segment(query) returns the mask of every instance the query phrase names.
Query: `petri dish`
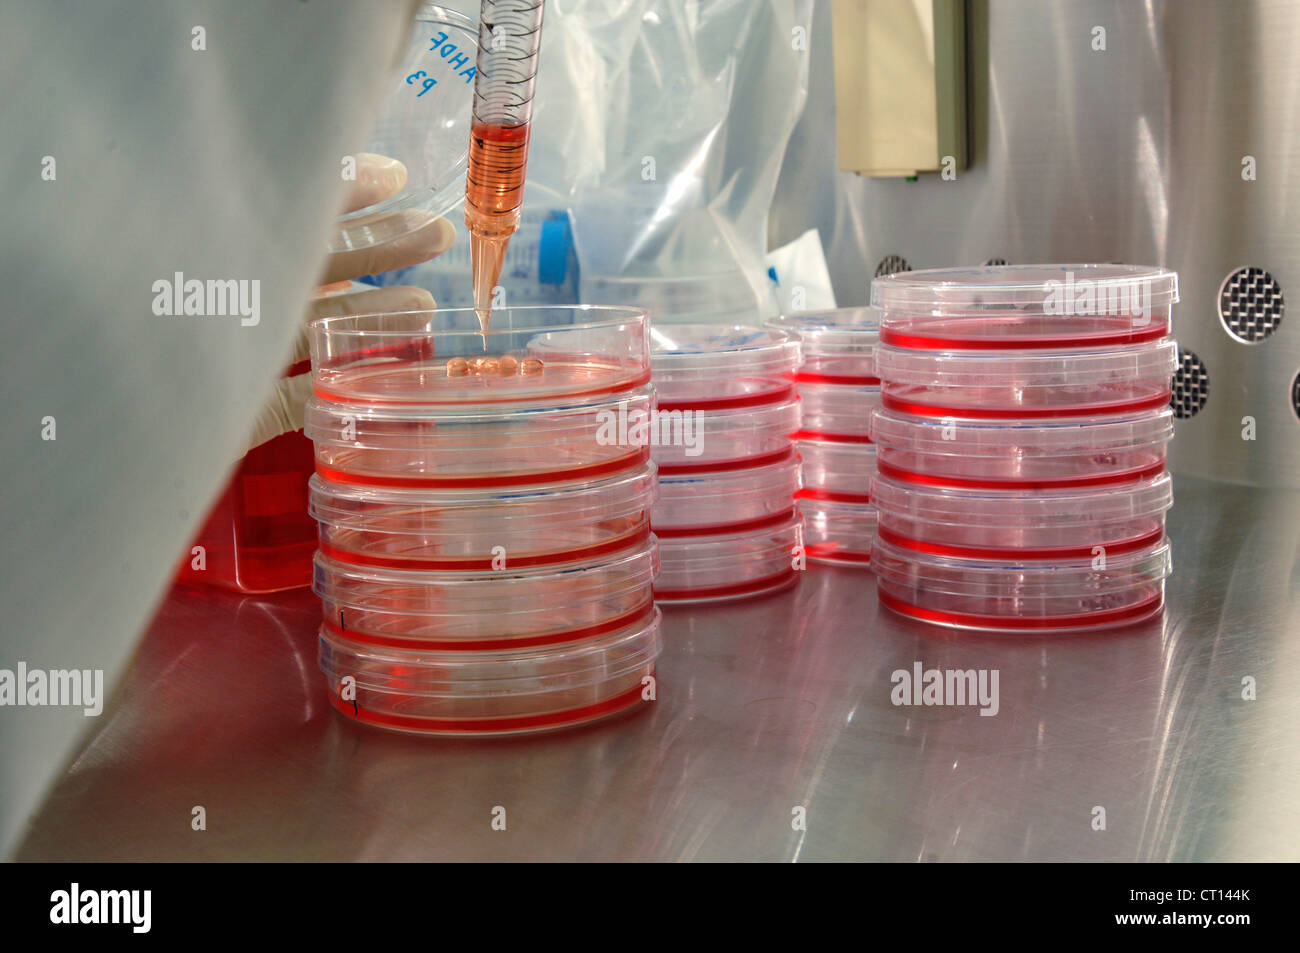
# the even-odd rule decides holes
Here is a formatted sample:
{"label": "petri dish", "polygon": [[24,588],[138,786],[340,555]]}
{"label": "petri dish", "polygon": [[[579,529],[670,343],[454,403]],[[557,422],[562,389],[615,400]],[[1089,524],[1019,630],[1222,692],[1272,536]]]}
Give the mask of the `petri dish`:
{"label": "petri dish", "polygon": [[904,616],[952,628],[998,631],[1075,631],[1119,627],[1154,617],[1162,611],[1165,581],[1171,570],[1169,543],[1162,541],[1141,550],[1107,558],[1102,568],[1092,559],[1026,561],[1009,558],[979,559],[932,555],[898,547],[878,535],[872,549],[872,567],[877,576],[879,601]]}
{"label": "petri dish", "polygon": [[494,570],[482,571],[409,571],[366,566],[340,561],[324,553],[316,554],[313,590],[322,599],[325,627],[340,637],[376,647],[434,651],[499,651],[520,650],[587,640],[643,621],[651,603],[651,586],[659,567],[658,549],[653,539],[634,550],[563,565]]}
{"label": "petri dish", "polygon": [[936,269],[900,273],[873,279],[870,303],[879,310],[881,344],[925,351],[968,350],[1065,349],[1124,346],[1157,340],[1169,334],[1172,305],[1178,301],[1177,274],[1164,268],[1116,264],[1045,264]]}
{"label": "petri dish", "polygon": [[682,536],[760,528],[786,522],[793,509],[794,497],[800,486],[800,460],[791,454],[774,463],[731,470],[705,471],[662,475],[659,480],[659,496],[652,512],[652,524],[655,534],[662,540]]}
{"label": "petri dish", "polygon": [[870,484],[876,469],[876,448],[870,444],[848,443],[818,440],[798,440],[795,447],[802,460],[803,474],[803,486],[798,495],[801,500],[822,500],[843,503],[866,503],[870,501]]}
{"label": "petri dish", "polygon": [[1165,516],[1173,502],[1170,476],[1163,474],[1126,487],[1091,487],[1045,490],[1000,490],[939,487],[896,481],[877,475],[872,484],[872,495],[880,513],[878,535],[900,549],[942,556],[1028,560],[1109,557],[1149,547],[1164,538]]}
{"label": "petri dish", "polygon": [[314,396],[307,400],[304,431],[314,442],[317,472],[334,483],[403,489],[482,489],[526,486],[542,482],[564,482],[598,479],[642,468],[650,458],[650,447],[619,422],[649,418],[654,408],[653,389],[647,386],[596,402],[508,407],[485,405],[445,406],[436,411],[411,405],[381,406],[333,402]]}
{"label": "petri dish", "polygon": [[863,386],[878,385],[874,363],[874,352],[879,343],[878,311],[868,306],[786,314],[766,321],[765,326],[791,334],[800,340],[803,362],[798,375],[799,383],[844,384]]}
{"label": "petri dish", "polygon": [[339,218],[328,249],[333,252],[360,250],[400,239],[428,225],[434,218],[444,217],[464,201],[478,33],[477,21],[455,11],[432,4],[420,5],[365,147],[362,151],[399,159],[407,169],[405,188],[383,201],[348,213]]}
{"label": "petri dish", "polygon": [[[655,662],[662,650],[660,612],[652,607],[644,623],[580,643],[505,653],[479,652],[444,653],[387,649],[358,645],[325,629],[320,633],[318,662],[327,679],[332,704],[343,716],[372,726],[414,734],[481,737],[538,733],[589,723],[647,705],[647,679],[653,678]],[[344,700],[344,678],[354,679],[355,700]]]}
{"label": "petri dish", "polygon": [[644,310],[590,306],[533,306],[494,309],[489,332],[483,333],[474,308],[398,312],[322,318],[309,322],[314,392],[325,401],[380,406],[452,407],[465,414],[473,407],[569,403],[606,398],[650,383],[649,324]]}
{"label": "petri dish", "polygon": [[836,384],[801,382],[798,386],[801,409],[801,427],[796,439],[815,439],[842,442],[868,442],[871,415],[874,409],[881,404],[882,394],[880,385]]}
{"label": "petri dish", "polygon": [[879,372],[884,381],[880,403],[888,408],[922,416],[1003,419],[1045,419],[1065,417],[1116,415],[1163,408],[1170,401],[1172,377],[1177,367],[1177,347],[1173,340],[1164,339],[1118,348],[1095,348],[1066,351],[925,351],[882,346],[875,355]]}
{"label": "petri dish", "polygon": [[661,569],[655,584],[655,600],[659,603],[678,603],[728,601],[781,590],[797,582],[798,571],[795,567],[796,552],[803,544],[802,519],[792,512],[777,525],[743,529],[738,531],[667,536],[660,541]]}
{"label": "petri dish", "polygon": [[859,502],[847,502],[823,498],[801,498],[798,505],[804,521],[805,550],[810,561],[856,567],[867,567],[871,560],[871,550],[877,530],[878,511],[874,506]]}
{"label": "petri dish", "polygon": [[877,448],[877,470],[891,479],[951,487],[1044,489],[1087,486],[1118,486],[1156,476],[1165,469],[1168,444],[1173,437],[1173,412],[1168,407],[1122,418],[1075,418],[1061,421],[1007,422],[919,417],[879,408],[873,415],[871,436]]}
{"label": "petri dish", "polygon": [[440,571],[449,570],[483,571],[565,564],[589,560],[648,543],[656,483],[655,465],[649,463],[631,473],[598,480],[553,485],[477,490],[398,489],[336,484],[313,475],[310,485],[310,514],[318,521],[320,551],[338,561],[381,568]]}
{"label": "petri dish", "polygon": [[743,407],[784,401],[794,397],[793,376],[800,360],[798,341],[782,331],[738,325],[696,324],[676,324],[651,328],[651,358],[652,378],[658,392],[661,409],[718,409]]}
{"label": "petri dish", "polygon": [[663,411],[657,417],[657,437],[650,451],[663,475],[709,471],[729,467],[749,467],[773,463],[793,455],[792,437],[799,428],[800,402],[794,397],[787,400],[750,407],[713,410]]}

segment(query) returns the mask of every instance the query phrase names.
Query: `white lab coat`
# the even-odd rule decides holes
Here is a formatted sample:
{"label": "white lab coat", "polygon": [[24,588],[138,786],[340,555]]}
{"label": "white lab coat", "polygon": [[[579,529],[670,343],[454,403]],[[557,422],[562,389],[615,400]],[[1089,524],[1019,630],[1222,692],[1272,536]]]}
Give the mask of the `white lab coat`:
{"label": "white lab coat", "polygon": [[[369,121],[415,4],[407,0],[15,0],[0,5],[0,166],[4,213],[0,223],[1,426],[5,457],[0,524],[0,668],[103,669],[109,691],[170,579],[176,563],[242,448],[255,415],[285,361],[305,301],[322,267],[326,239],[343,194],[342,157],[363,147]],[[80,709],[0,706],[0,858],[11,854],[39,800],[88,732],[112,732],[108,714],[88,719]],[[154,313],[155,282],[185,278],[260,280],[258,323],[235,316],[160,316]]]}

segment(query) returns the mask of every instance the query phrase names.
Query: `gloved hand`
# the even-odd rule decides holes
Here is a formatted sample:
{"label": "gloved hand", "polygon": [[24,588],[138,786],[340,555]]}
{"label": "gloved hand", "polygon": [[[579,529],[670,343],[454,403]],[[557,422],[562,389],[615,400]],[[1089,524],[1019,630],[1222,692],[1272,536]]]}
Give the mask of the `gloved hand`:
{"label": "gloved hand", "polygon": [[[322,284],[310,302],[292,354],[285,363],[290,366],[303,364],[310,356],[306,322],[317,317],[432,309],[437,305],[430,293],[414,286],[392,286],[359,291],[369,286],[351,283],[351,279],[407,267],[439,256],[455,243],[455,229],[449,221],[416,210],[387,213],[381,217],[399,216],[407,219],[401,230],[412,229],[398,239],[369,247],[332,253],[327,263]],[[310,370],[278,379],[272,395],[259,412],[248,445],[248,450],[287,432],[303,428],[305,402],[311,392]],[[351,183],[344,213],[372,205],[400,191],[406,185],[407,171],[402,162],[383,156],[365,153],[357,155],[357,179]]]}

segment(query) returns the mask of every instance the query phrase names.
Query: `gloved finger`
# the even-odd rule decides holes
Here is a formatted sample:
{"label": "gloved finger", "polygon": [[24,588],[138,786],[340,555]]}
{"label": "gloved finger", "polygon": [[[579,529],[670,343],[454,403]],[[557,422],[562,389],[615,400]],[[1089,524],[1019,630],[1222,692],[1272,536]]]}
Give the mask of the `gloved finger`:
{"label": "gloved finger", "polygon": [[386,156],[369,153],[359,153],[354,156],[356,163],[356,179],[350,182],[345,199],[343,214],[367,207],[395,195],[405,187],[408,179],[407,169],[400,161]]}
{"label": "gloved finger", "polygon": [[375,217],[375,230],[392,227],[399,237],[369,247],[331,253],[326,264],[325,274],[320,279],[321,284],[390,271],[424,262],[441,254],[455,243],[455,227],[448,221],[418,210],[408,210]]}
{"label": "gloved finger", "polygon": [[[425,310],[430,310],[436,307],[435,299],[427,290],[413,286],[392,286],[380,288],[361,287],[369,290],[317,297],[310,302],[306,316],[307,321],[319,317],[330,317],[350,315]],[[297,337],[291,364],[310,359],[309,339],[304,321],[302,332]]]}
{"label": "gloved finger", "polygon": [[291,377],[278,379],[273,393],[258,412],[248,444],[250,450],[282,434],[302,429],[305,416],[305,403],[312,390],[311,374],[301,374]]}

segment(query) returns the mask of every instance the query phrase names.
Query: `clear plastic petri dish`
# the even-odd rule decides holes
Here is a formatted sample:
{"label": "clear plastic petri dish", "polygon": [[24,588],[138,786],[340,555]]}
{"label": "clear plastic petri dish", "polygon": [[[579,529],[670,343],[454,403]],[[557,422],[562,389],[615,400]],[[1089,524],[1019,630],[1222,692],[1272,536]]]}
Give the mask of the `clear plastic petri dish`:
{"label": "clear plastic petri dish", "polygon": [[877,535],[872,552],[872,567],[876,574],[881,604],[905,616],[948,627],[996,631],[1074,631],[1119,627],[1157,616],[1163,608],[1164,582],[1171,569],[1169,543],[1162,541],[1141,550],[1112,556],[1100,563],[1092,557],[1074,560],[1019,561],[1007,559],[971,559],[932,555],[899,548]]}
{"label": "clear plastic petri dish", "polygon": [[1117,486],[1156,476],[1165,469],[1167,445],[1173,436],[1173,412],[1167,408],[1122,418],[1088,418],[1020,423],[919,417],[879,408],[873,415],[872,438],[877,448],[877,471],[899,481],[956,487],[1042,489],[1093,486]]}
{"label": "clear plastic petri dish", "polygon": [[804,520],[805,549],[809,560],[822,563],[861,567],[869,566],[871,559],[871,550],[877,527],[877,508],[865,503],[803,498],[798,505]]}
{"label": "clear plastic petri dish", "polygon": [[801,405],[801,427],[796,439],[812,439],[850,443],[855,442],[868,443],[871,413],[881,404],[882,389],[877,385],[860,385],[800,383],[798,387]]}
{"label": "clear plastic petri dish", "polygon": [[[366,724],[397,731],[427,735],[490,736],[535,733],[590,723],[642,706],[654,695],[646,691],[662,648],[659,612],[652,607],[643,622],[581,643],[514,652],[446,653],[384,649],[358,644],[323,628],[320,635],[318,662],[326,677],[332,705],[343,715]],[[355,696],[345,690],[345,679],[351,678]]]}
{"label": "clear plastic petri dish", "polygon": [[316,475],[311,478],[309,510],[319,524],[319,550],[334,559],[356,565],[417,571],[481,571],[563,564],[593,559],[648,543],[657,476],[652,462],[630,473],[588,482],[469,491],[379,488],[331,483]]}
{"label": "clear plastic petri dish", "polygon": [[793,512],[777,525],[732,532],[671,536],[660,540],[661,571],[655,585],[655,601],[661,603],[682,603],[733,600],[780,590],[794,584],[798,579],[797,559],[803,544],[802,519]]}
{"label": "clear plastic petri dish", "polygon": [[650,382],[649,323],[644,310],[589,306],[533,306],[494,309],[487,333],[482,332],[477,314],[472,308],[417,311],[319,318],[309,322],[314,391],[321,399],[376,406],[454,407],[458,409],[568,404],[626,394]]}
{"label": "clear plastic petri dish", "polygon": [[1123,347],[1068,351],[924,351],[882,346],[875,357],[883,384],[881,404],[887,408],[921,416],[1019,420],[1131,414],[1164,407],[1170,400],[1172,376],[1177,366],[1177,344],[1167,339]]}
{"label": "clear plastic petri dish", "polygon": [[661,542],[667,539],[698,534],[757,529],[786,522],[793,510],[795,494],[800,488],[800,461],[793,452],[782,459],[762,466],[718,471],[704,471],[660,476],[659,495],[652,513],[652,525]]}
{"label": "clear plastic petri dish", "polygon": [[643,467],[650,457],[650,446],[629,424],[650,419],[654,405],[652,388],[648,385],[626,394],[578,403],[506,408],[477,405],[435,408],[342,404],[313,396],[307,400],[304,432],[314,443],[317,472],[334,483],[403,489],[481,489],[524,486],[537,483],[601,479]]}
{"label": "clear plastic petri dish", "polygon": [[360,566],[317,553],[313,589],[322,600],[325,628],[358,643],[375,647],[435,651],[504,651],[562,644],[594,638],[641,621],[651,605],[651,587],[659,566],[658,549],[653,540],[634,550],[556,567],[510,568],[486,571],[407,571]]}
{"label": "clear plastic petri dish", "polygon": [[737,325],[699,324],[672,324],[651,329],[651,360],[652,376],[662,410],[711,410],[746,407],[787,401],[794,396],[793,378],[800,360],[798,341],[781,331]]}
{"label": "clear plastic petri dish", "polygon": [[1001,490],[949,488],[899,482],[878,475],[872,483],[872,496],[879,509],[878,535],[896,548],[932,555],[991,559],[1048,560],[1107,558],[1151,547],[1164,538],[1165,516],[1173,502],[1170,476],[1163,474],[1126,487],[1090,487],[1048,490]]}
{"label": "clear plastic petri dish", "polygon": [[796,398],[750,407],[713,410],[661,410],[656,413],[651,455],[660,468],[661,476],[731,467],[752,466],[776,462],[792,453],[792,437],[799,428],[800,406]]}
{"label": "clear plastic petri dish", "polygon": [[1113,264],[1055,264],[936,269],[897,273],[872,280],[871,303],[879,309],[881,344],[924,351],[975,350],[1070,349],[1127,346],[1156,340],[1169,335],[1171,308],[1178,300],[1177,274],[1164,268]]}
{"label": "clear plastic petri dish", "polygon": [[870,503],[870,483],[876,471],[876,448],[868,443],[850,443],[819,440],[801,440],[796,442],[796,449],[802,460],[803,472],[803,486],[798,495],[801,500],[820,500],[843,503]]}
{"label": "clear plastic petri dish", "polygon": [[867,386],[879,384],[875,368],[874,354],[879,342],[878,312],[868,306],[818,311],[792,313],[768,320],[764,326],[787,332],[800,340],[803,362],[798,374],[799,383],[841,384]]}
{"label": "clear plastic petri dish", "polygon": [[[365,151],[401,161],[405,169],[405,183],[399,191],[371,205],[348,212],[338,220],[329,250],[337,252],[363,249],[409,237],[440,217],[444,217],[464,201],[478,34],[476,21],[453,10],[423,3],[416,12],[414,23],[399,54],[401,60],[392,71],[387,94],[374,121]],[[349,171],[348,156],[342,169],[345,178]]]}

